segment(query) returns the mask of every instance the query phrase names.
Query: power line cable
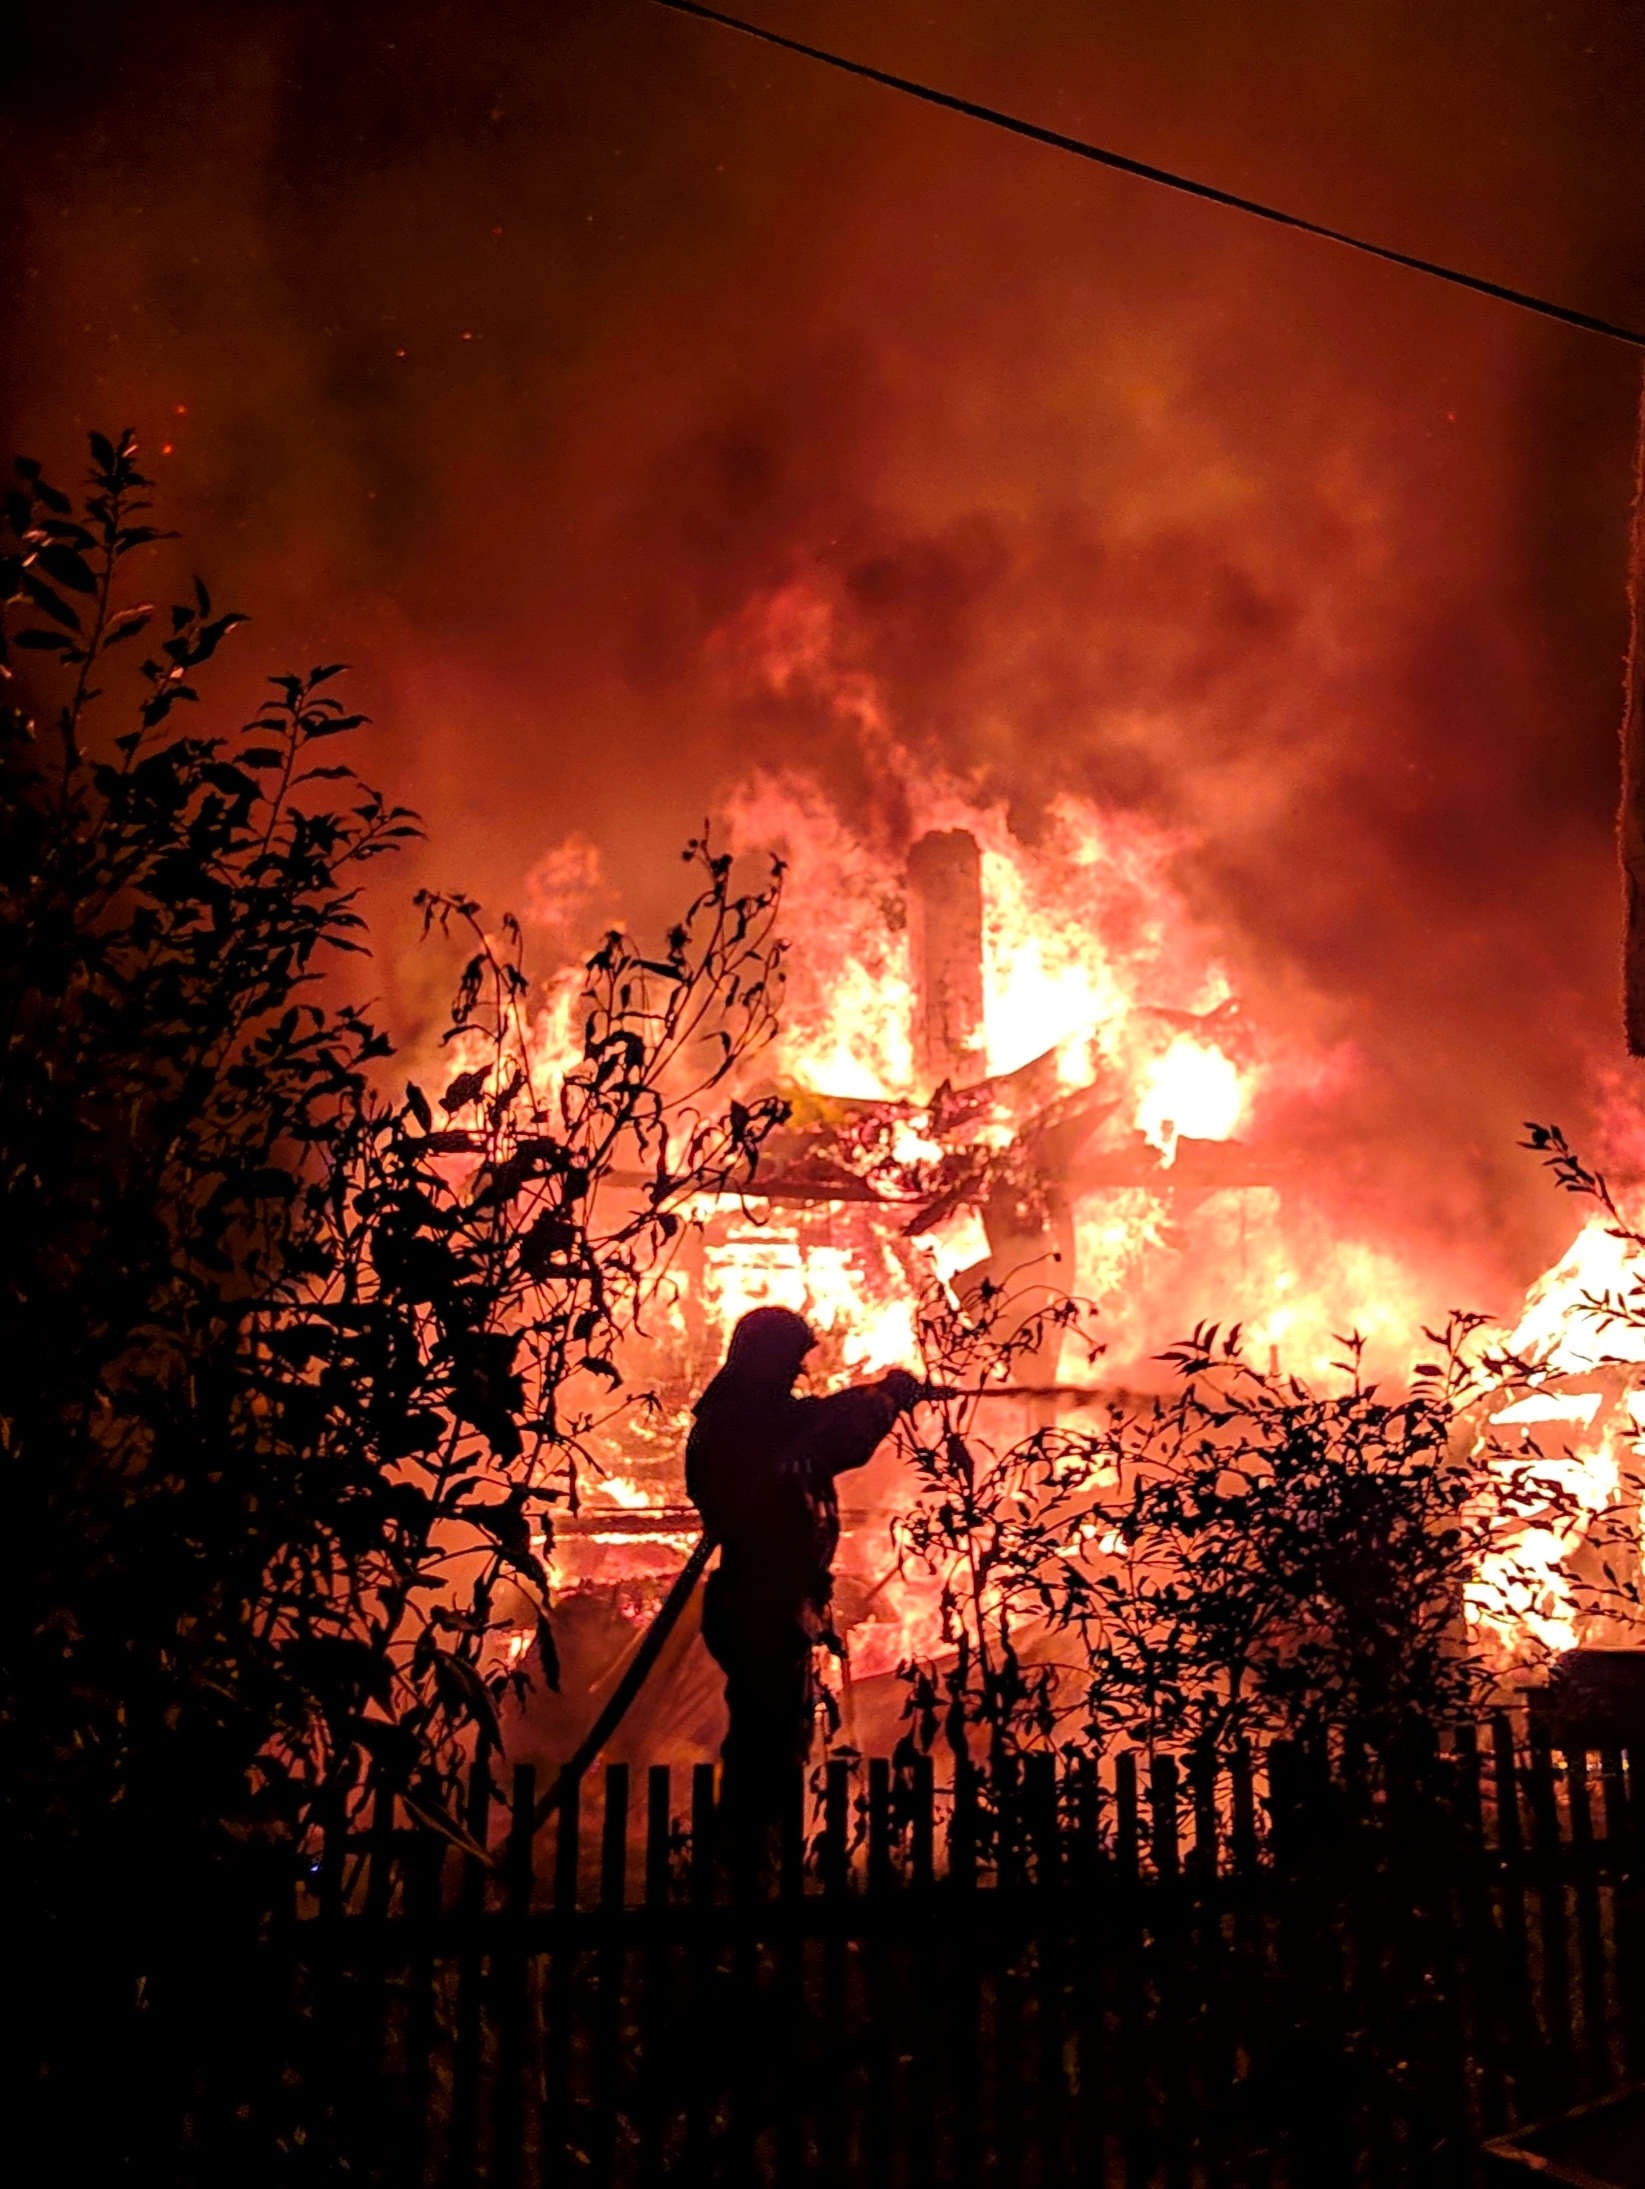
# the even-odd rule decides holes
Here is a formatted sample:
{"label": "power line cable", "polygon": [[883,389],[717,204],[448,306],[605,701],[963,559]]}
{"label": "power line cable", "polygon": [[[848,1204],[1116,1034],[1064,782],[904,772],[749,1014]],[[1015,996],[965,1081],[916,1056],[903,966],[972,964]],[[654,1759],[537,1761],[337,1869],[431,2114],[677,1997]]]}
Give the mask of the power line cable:
{"label": "power line cable", "polygon": [[1645,351],[1644,333],[1448,266],[1393,249],[1046,128],[1017,117],[821,49],[689,0],[656,0],[661,6],[732,30],[914,98],[1108,168],[1375,257],[1580,330],[1600,334]]}

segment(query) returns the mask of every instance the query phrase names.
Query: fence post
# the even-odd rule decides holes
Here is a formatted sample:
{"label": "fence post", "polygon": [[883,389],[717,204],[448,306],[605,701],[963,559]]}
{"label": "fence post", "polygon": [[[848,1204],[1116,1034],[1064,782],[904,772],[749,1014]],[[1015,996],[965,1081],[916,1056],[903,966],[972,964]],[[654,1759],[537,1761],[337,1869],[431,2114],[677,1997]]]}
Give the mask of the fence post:
{"label": "fence post", "polygon": [[609,2179],[617,2128],[623,2021],[622,2004],[626,1961],[624,1923],[627,1889],[627,1836],[630,1786],[628,1764],[616,1762],[605,1766],[600,1865],[597,2019],[591,2050],[592,2115],[589,2140],[594,2179]]}
{"label": "fence post", "polygon": [[[464,1855],[459,1901],[459,1961],[449,2149],[453,2178],[464,2179],[472,2168],[478,2128],[478,2084],[482,2039],[482,1998],[483,1942],[481,1922],[484,1912],[487,1864],[479,1853]],[[483,1732],[478,1739],[469,1781],[465,1820],[468,1834],[478,1850],[487,1845],[491,1796],[490,1745]]]}
{"label": "fence post", "polygon": [[1194,1811],[1194,1838],[1192,1850],[1192,1868],[1202,1879],[1209,1881],[1216,1877],[1218,1866],[1217,1758],[1210,1746],[1201,1746],[1192,1756],[1190,1766]]}
{"label": "fence post", "polygon": [[652,2181],[660,2174],[670,2112],[669,2081],[670,2038],[678,2019],[671,2011],[674,1975],[667,1914],[672,1892],[673,1809],[671,1767],[654,1763],[647,1771],[643,1893],[646,1913],[640,1993],[631,2048],[639,2088],[631,2109],[637,2137],[636,2168],[640,2179]]}
{"label": "fence post", "polygon": [[515,1765],[512,1780],[509,1834],[505,1859],[505,1941],[500,1955],[501,2029],[493,2170],[501,2189],[513,2189],[523,2171],[525,2065],[529,2054],[530,1988],[530,1948],[528,1928],[534,1884],[535,1805],[536,1772],[530,1763]]}
{"label": "fence post", "polygon": [[958,1756],[956,1760],[951,1809],[947,1865],[949,1881],[959,1890],[970,1892],[976,1885],[977,1830],[975,1773],[968,1757]]}
{"label": "fence post", "polygon": [[1552,1749],[1547,1732],[1540,1726],[1533,1726],[1529,1740],[1527,1783],[1536,1857],[1541,1864],[1556,1861],[1560,1842]]}
{"label": "fence post", "polygon": [[1470,1721],[1456,1727],[1453,1742],[1455,1797],[1459,1813],[1473,1846],[1478,1846],[1482,1832],[1482,1802],[1481,1769],[1477,1727]]}
{"label": "fence post", "polygon": [[[896,1879],[892,1839],[892,1771],[889,1758],[878,1756],[867,1759],[867,1875],[857,1976],[861,2016],[867,2027],[883,2031],[888,2025],[892,1991],[890,1942],[905,1911],[894,1898]],[[888,2179],[895,2167],[896,2088],[902,2081],[895,2058],[897,2047],[883,2043],[867,2048],[860,2109],[859,2149],[865,2178],[876,2182]],[[752,2169],[745,2169],[738,2179],[753,2179]]]}
{"label": "fence post", "polygon": [[1270,1742],[1267,1751],[1269,1845],[1276,1867],[1289,1868],[1295,1864],[1301,1853],[1299,1766],[1297,1751],[1291,1742],[1277,1739]]}
{"label": "fence post", "polygon": [[1523,1865],[1524,1835],[1520,1813],[1519,1780],[1512,1723],[1504,1710],[1495,1710],[1491,1717],[1492,1769],[1504,1967],[1502,1989],[1510,2026],[1508,2078],[1523,2116],[1543,2110],[1544,2098]]}
{"label": "fence post", "polygon": [[581,1843],[581,1777],[563,1773],[559,1781],[553,1887],[553,1948],[550,1961],[547,2001],[547,2040],[544,2048],[547,2097],[542,2132],[550,2180],[562,2180],[563,2155],[569,2144],[571,2062],[573,2058],[578,1945],[576,1931]]}
{"label": "fence post", "polygon": [[802,1901],[805,1893],[806,1863],[805,1801],[806,1791],[804,1767],[796,1764],[786,1768],[781,1784],[778,1826],[779,1898],[790,1905]]}
{"label": "fence post", "polygon": [[391,1785],[380,1777],[374,1791],[368,1847],[364,1915],[370,1972],[367,1993],[372,2032],[369,2064],[380,2075],[385,2069],[389,2031],[389,2001],[390,1945],[387,1921],[393,1878],[395,1794]]}
{"label": "fence post", "polygon": [[827,1914],[822,1959],[818,2048],[830,2098],[822,2108],[818,2142],[822,2177],[828,2181],[844,2180],[850,2133],[845,2092],[848,2083],[852,2018],[848,2011],[848,1948],[845,1922],[850,1860],[849,1837],[850,1765],[836,1757],[825,1764],[821,1871]]}
{"label": "fence post", "polygon": [[1121,1885],[1130,1886],[1137,1882],[1139,1859],[1139,1830],[1136,1750],[1123,1750],[1115,1757],[1116,1793],[1115,1861]]}
{"label": "fence post", "polygon": [[1616,1847],[1611,1859],[1617,1961],[1626,2071],[1632,2080],[1645,2075],[1645,1903],[1645,1884],[1639,1869],[1639,1837],[1645,1822],[1641,1780],[1645,1765],[1645,1744],[1630,1741],[1624,1754],[1614,1749],[1605,1754],[1607,1841]]}
{"label": "fence post", "polygon": [[426,1829],[412,1841],[407,1863],[406,1898],[411,1933],[409,1987],[406,2015],[406,2047],[411,2089],[403,2149],[399,2152],[403,2175],[408,2179],[427,2147],[431,2123],[433,2081],[438,1932],[441,1921],[446,1841]]}
{"label": "fence post", "polygon": [[1155,1754],[1151,1760],[1150,1795],[1152,1814],[1152,1857],[1156,1873],[1162,1881],[1175,1881],[1179,1874],[1178,1815],[1178,1766],[1175,1758],[1167,1754]]}
{"label": "fence post", "polygon": [[912,1805],[911,1838],[912,1880],[915,1887],[924,1892],[934,1883],[934,1771],[930,1754],[915,1755],[911,1768],[911,1799]]}
{"label": "fence post", "polygon": [[1619,1880],[1623,1872],[1632,1866],[1631,1823],[1622,1751],[1613,1746],[1602,1750],[1602,1775],[1604,1787],[1605,1841],[1607,1865],[1614,1880]]}
{"label": "fence post", "polygon": [[1023,1759],[1023,1808],[1026,1834],[1034,1856],[1035,1884],[1042,1892],[1055,1889],[1061,1882],[1062,1865],[1060,1837],[1058,1829],[1058,1796],[1055,1757],[1048,1753],[1034,1753]]}
{"label": "fence post", "polygon": [[1175,1755],[1156,1752],[1150,1759],[1151,1856],[1156,1877],[1155,1911],[1151,1921],[1153,1975],[1157,2002],[1155,2026],[1161,2099],[1161,2154],[1166,2181],[1175,2184],[1188,2183],[1192,2108],[1187,2073],[1194,1970],[1189,1900],[1177,1890],[1183,1873],[1180,1840],[1180,1768]]}
{"label": "fence post", "polygon": [[1084,1891],[1090,1889],[1097,1875],[1100,1846],[1100,1783],[1094,1759],[1087,1753],[1075,1758],[1066,1779],[1072,1836],[1069,1875]]}
{"label": "fence post", "polygon": [[1518,1794],[1518,1778],[1512,1725],[1505,1711],[1492,1712],[1493,1786],[1496,1811],[1497,1850],[1503,1860],[1517,1867],[1522,1853],[1522,1836]]}
{"label": "fence post", "polygon": [[343,1887],[347,1840],[346,1799],[334,1789],[327,1792],[324,1802],[317,1887],[320,1917],[329,1926],[335,1926],[343,1916]]}
{"label": "fence post", "polygon": [[842,1759],[830,1759],[826,1766],[822,1873],[826,1894],[837,1897],[844,1894],[848,1888],[849,1866],[849,1846],[848,1827],[850,1788],[850,1765]]}
{"label": "fence post", "polygon": [[651,1765],[648,1772],[644,1899],[648,1909],[657,1910],[667,1906],[670,1885],[671,1773],[668,1765]]}
{"label": "fence post", "polygon": [[[691,1913],[686,1969],[686,2000],[691,2003],[710,1997],[714,1981],[715,1945],[712,1923],[717,1873],[716,1770],[712,1763],[698,1763],[692,1769],[688,1891]],[[707,2178],[709,2130],[721,2090],[720,2054],[704,2017],[687,2014],[682,2029],[684,2065],[687,2079],[684,2172],[687,2179]]]}
{"label": "fence post", "polygon": [[780,2064],[774,2079],[777,2123],[774,2145],[775,2180],[784,2184],[801,2178],[804,2166],[804,2122],[806,2105],[807,2003],[805,1975],[805,1906],[808,1851],[806,1825],[807,1784],[804,1766],[794,1763],[783,1770],[778,1796],[777,1851],[778,1858],[775,1977],[771,2000],[775,2014],[774,2053]]}
{"label": "fence post", "polygon": [[1231,1764],[1232,1823],[1231,1848],[1233,1871],[1239,1875],[1248,1875],[1256,1869],[1258,1861],[1258,1838],[1251,1752],[1247,1742],[1241,1738],[1236,1745]]}
{"label": "fence post", "polygon": [[1024,1813],[1034,1859],[1034,1879],[1037,1907],[1034,1919],[1039,1945],[1035,2008],[1039,2037],[1037,2067],[1038,2103],[1030,2108],[1041,2179],[1061,2174],[1067,2158],[1070,2086],[1078,2083],[1079,2022],[1069,2011],[1069,1940],[1064,1929],[1071,1911],[1061,1892],[1065,1871],[1059,1821],[1059,1793],[1055,1755],[1038,1751],[1024,1759]]}
{"label": "fence post", "polygon": [[1140,1872],[1141,1837],[1139,1811],[1138,1750],[1126,1748],[1115,1757],[1115,1835],[1118,2025],[1114,2046],[1118,2072],[1120,2103],[1116,2125],[1123,2155],[1124,2179],[1141,2183],[1152,2179],[1152,2142],[1149,2125],[1150,2025]]}
{"label": "fence post", "polygon": [[961,2181],[972,2182],[978,2177],[977,2128],[981,2078],[979,2070],[981,1941],[974,1897],[978,1872],[978,1803],[975,1768],[962,1734],[953,1744],[954,1774],[947,1848],[947,1896],[952,1903],[940,1925],[933,1923],[926,1936],[942,1943],[939,1967],[948,1974],[950,2021],[954,2066],[953,2136]]}
{"label": "fence post", "polygon": [[716,1814],[715,1768],[712,1764],[698,1764],[693,1767],[690,1856],[690,1895],[693,1907],[702,1910],[710,1907],[714,1899]]}
{"label": "fence post", "polygon": [[1578,1964],[1591,2079],[1596,2088],[1604,2084],[1606,2061],[1605,1957],[1588,1776],[1588,1755],[1585,1749],[1563,1749],[1570,1823],[1577,1916]]}
{"label": "fence post", "polygon": [[876,1757],[869,1760],[868,1879],[870,1893],[878,1897],[890,1891],[893,1880],[891,1838],[891,1768],[889,1759]]}
{"label": "fence post", "polygon": [[1013,1755],[1000,1754],[995,1760],[993,1774],[995,1805],[995,1864],[996,1886],[1002,1891],[1014,1889],[1022,1882],[1022,1853],[1020,1771],[1018,1759]]}

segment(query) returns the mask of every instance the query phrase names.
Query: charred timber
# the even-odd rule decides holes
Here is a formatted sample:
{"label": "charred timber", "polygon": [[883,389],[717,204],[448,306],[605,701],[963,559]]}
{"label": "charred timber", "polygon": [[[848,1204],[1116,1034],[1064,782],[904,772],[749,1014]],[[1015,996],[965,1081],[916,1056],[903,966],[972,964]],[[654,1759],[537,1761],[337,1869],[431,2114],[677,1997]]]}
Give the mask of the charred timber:
{"label": "charred timber", "polygon": [[912,846],[907,869],[908,934],[914,998],[913,1039],[915,1069],[925,1087],[964,1086],[984,1075],[983,910],[980,853],[975,839],[967,830],[931,831]]}

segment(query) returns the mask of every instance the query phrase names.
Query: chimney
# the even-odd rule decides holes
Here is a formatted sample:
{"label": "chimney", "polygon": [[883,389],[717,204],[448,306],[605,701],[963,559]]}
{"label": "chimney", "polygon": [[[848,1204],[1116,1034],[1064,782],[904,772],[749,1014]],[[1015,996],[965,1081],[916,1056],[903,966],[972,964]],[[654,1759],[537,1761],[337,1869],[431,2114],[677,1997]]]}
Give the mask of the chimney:
{"label": "chimney", "polygon": [[958,1087],[985,1077],[982,902],[979,848],[968,830],[930,832],[913,844],[908,860],[907,887],[911,977],[914,991],[912,1041],[917,1082],[930,1094],[945,1080]]}

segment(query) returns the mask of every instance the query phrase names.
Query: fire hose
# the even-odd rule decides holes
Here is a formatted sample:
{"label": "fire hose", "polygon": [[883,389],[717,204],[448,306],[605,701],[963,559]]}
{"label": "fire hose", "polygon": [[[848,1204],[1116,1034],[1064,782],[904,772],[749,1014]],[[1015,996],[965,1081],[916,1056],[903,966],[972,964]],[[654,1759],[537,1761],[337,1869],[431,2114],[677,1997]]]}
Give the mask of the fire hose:
{"label": "fire hose", "polygon": [[583,1740],[537,1805],[533,1824],[538,1827],[558,1808],[616,1730],[649,1676],[665,1644],[694,1593],[717,1541],[705,1530],[646,1631],[630,1663]]}

